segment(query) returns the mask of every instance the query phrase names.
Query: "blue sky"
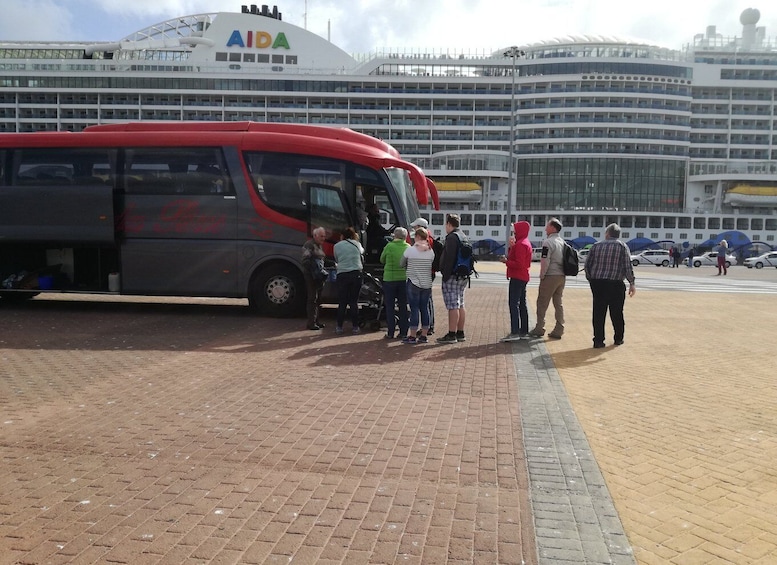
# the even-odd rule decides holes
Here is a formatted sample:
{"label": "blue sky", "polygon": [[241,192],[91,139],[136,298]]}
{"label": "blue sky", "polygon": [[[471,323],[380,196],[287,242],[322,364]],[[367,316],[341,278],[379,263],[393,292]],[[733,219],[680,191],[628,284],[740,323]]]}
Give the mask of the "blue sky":
{"label": "blue sky", "polygon": [[[768,37],[777,37],[777,6],[766,2],[759,6],[749,1],[727,0],[652,0],[648,2],[630,2],[621,0],[392,0],[289,0],[276,3],[285,21],[305,28],[305,21],[309,30],[331,40],[348,53],[367,53],[377,48],[449,48],[459,52],[467,48],[480,51],[495,50],[511,45],[523,45],[567,35],[591,34],[642,40],[672,48],[681,48],[709,25],[716,25],[718,33],[725,35],[741,35],[740,13],[747,8],[760,8],[760,26],[765,26]],[[222,11],[239,12],[246,1],[230,0],[3,0],[0,22],[0,41],[115,41],[153,24],[179,16]]]}

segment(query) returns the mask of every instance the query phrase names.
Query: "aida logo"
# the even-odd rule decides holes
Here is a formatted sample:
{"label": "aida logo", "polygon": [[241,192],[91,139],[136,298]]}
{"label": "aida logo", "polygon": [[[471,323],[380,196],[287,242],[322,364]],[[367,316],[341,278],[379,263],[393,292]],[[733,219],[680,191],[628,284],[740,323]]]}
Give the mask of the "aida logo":
{"label": "aida logo", "polygon": [[280,32],[273,38],[270,33],[262,31],[249,31],[245,32],[245,36],[238,30],[234,30],[231,35],[226,45],[228,47],[236,46],[244,48],[253,48],[262,49],[269,48],[276,49],[281,48],[290,49],[289,43],[284,33]]}

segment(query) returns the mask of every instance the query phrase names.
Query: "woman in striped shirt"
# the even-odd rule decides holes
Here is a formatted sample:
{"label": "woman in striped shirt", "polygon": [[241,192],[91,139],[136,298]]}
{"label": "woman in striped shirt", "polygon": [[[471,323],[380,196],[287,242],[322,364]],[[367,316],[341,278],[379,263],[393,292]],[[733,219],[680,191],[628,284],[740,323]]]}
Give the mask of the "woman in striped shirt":
{"label": "woman in striped shirt", "polygon": [[[400,262],[401,266],[407,269],[407,297],[410,308],[410,316],[408,332],[403,342],[407,344],[428,343],[429,315],[428,303],[431,296],[433,279],[432,279],[434,252],[429,244],[427,231],[423,228],[418,228],[414,235],[415,244],[406,249]],[[421,334],[417,339],[416,334],[419,323],[420,316]]]}

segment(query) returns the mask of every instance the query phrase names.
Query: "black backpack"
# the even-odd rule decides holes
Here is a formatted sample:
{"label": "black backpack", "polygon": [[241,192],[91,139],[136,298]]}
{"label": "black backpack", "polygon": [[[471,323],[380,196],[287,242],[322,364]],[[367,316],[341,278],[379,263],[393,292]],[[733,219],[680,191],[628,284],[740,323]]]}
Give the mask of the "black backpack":
{"label": "black backpack", "polygon": [[470,278],[473,273],[477,277],[478,275],[474,267],[475,260],[472,246],[466,238],[457,233],[457,237],[459,240],[459,244],[457,250],[456,262],[453,271],[452,275],[458,279]]}
{"label": "black backpack", "polygon": [[576,250],[572,246],[565,242],[564,244],[563,257],[562,263],[564,275],[569,276],[577,276],[580,270],[579,267],[579,257]]}

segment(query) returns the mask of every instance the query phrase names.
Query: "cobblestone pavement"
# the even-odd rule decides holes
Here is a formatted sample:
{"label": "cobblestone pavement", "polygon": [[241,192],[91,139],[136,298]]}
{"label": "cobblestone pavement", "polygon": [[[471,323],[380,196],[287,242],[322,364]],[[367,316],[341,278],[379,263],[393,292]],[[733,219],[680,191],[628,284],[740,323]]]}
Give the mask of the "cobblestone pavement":
{"label": "cobblestone pavement", "polygon": [[376,333],[335,337],[332,323],[321,333],[306,331],[302,320],[256,319],[245,306],[228,301],[180,304],[169,300],[146,304],[134,299],[91,298],[87,303],[70,296],[2,308],[0,403],[0,563],[517,563],[536,563],[515,373],[510,351],[496,340],[503,327],[503,296],[473,287],[470,294],[473,325],[467,342],[450,346],[407,346]]}
{"label": "cobblestone pavement", "polygon": [[[639,290],[640,278],[709,277],[711,270],[637,268],[638,294],[626,302],[626,345],[591,349],[590,294],[582,284],[565,292],[567,330],[562,341],[496,342],[507,331],[506,287],[475,282],[468,294],[468,341],[454,345],[404,346],[373,333],[335,338],[331,324],[320,334],[303,330],[301,321],[254,318],[240,301],[195,301],[62,297],[0,308],[4,328],[0,347],[0,563],[522,563],[544,565],[594,563],[685,564],[777,564],[777,483],[774,463],[777,452],[777,391],[772,385],[777,306],[772,295]],[[776,278],[734,267],[734,278]],[[537,288],[529,286],[531,318]],[[443,303],[436,293],[439,321]]]}

